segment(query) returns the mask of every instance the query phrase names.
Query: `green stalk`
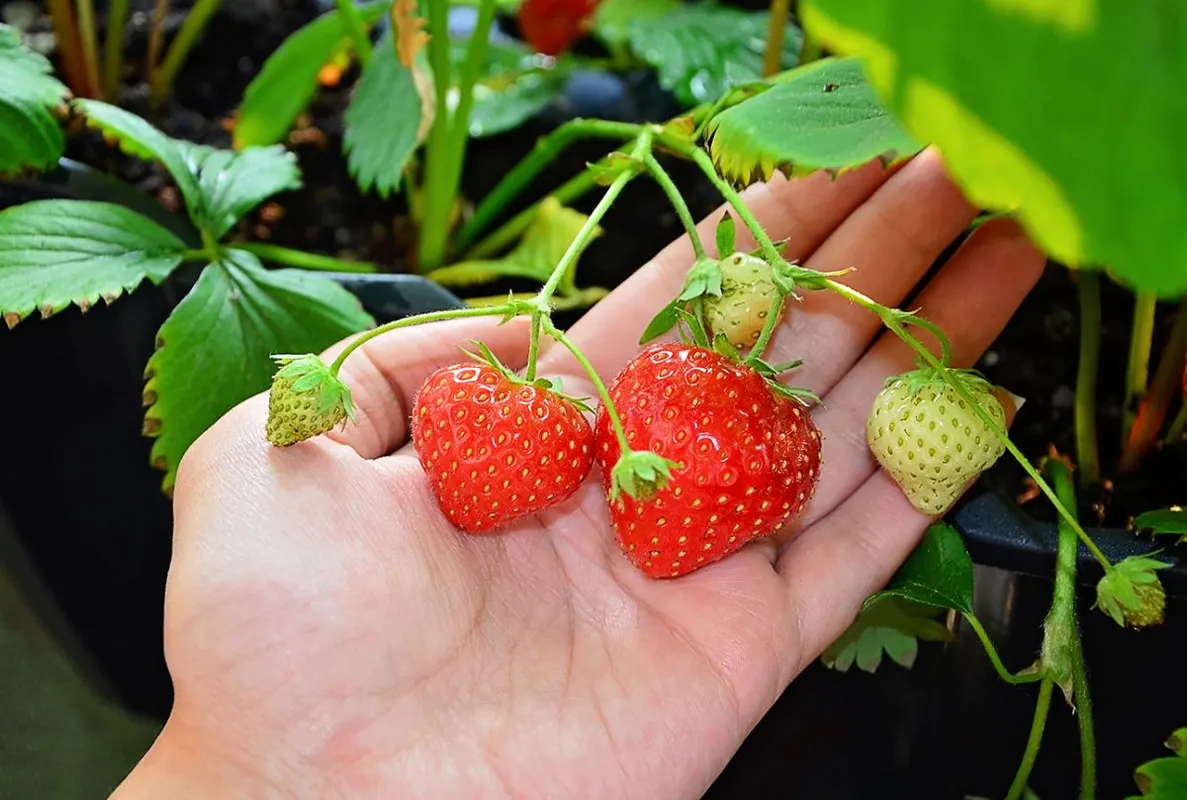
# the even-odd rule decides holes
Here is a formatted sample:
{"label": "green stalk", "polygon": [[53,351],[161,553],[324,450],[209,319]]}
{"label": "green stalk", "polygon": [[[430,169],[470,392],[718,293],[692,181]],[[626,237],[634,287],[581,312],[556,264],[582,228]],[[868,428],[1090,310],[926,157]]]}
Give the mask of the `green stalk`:
{"label": "green stalk", "polygon": [[1080,326],[1080,347],[1075,399],[1075,413],[1074,422],[1077,460],[1082,485],[1087,486],[1094,484],[1100,480],[1100,470],[1096,423],[1096,399],[1101,330],[1100,276],[1096,271],[1083,270],[1079,274]]}
{"label": "green stalk", "polygon": [[1172,423],[1164,440],[1164,446],[1171,446],[1178,443],[1182,440],[1185,429],[1187,429],[1187,402],[1184,402]]}
{"label": "green stalk", "polygon": [[1124,446],[1136,416],[1138,404],[1147,392],[1148,368],[1151,351],[1157,298],[1153,293],[1139,292],[1135,295],[1134,312],[1126,377],[1125,398],[1123,409],[1123,419],[1122,442]]}
{"label": "green stalk", "polygon": [[73,93],[81,97],[96,97],[99,87],[92,85],[84,63],[77,25],[71,0],[45,0],[48,9],[61,63],[62,72]]}
{"label": "green stalk", "polygon": [[445,259],[449,230],[449,217],[456,198],[448,185],[450,169],[449,165],[450,127],[448,96],[451,83],[448,30],[448,0],[428,0],[429,42],[429,58],[433,71],[436,108],[426,147],[426,166],[423,186],[424,194],[423,217],[419,235],[417,269],[423,273],[441,266]]}
{"label": "green stalk", "polygon": [[782,55],[786,25],[790,15],[790,0],[770,0],[769,27],[764,57],[762,77],[770,77],[782,70]]}
{"label": "green stalk", "polygon": [[[918,340],[907,332],[905,324],[914,324],[936,333],[942,333],[937,326],[900,310],[888,308],[846,285],[833,280],[828,274],[788,264],[761,225],[732,186],[718,175],[708,154],[694,145],[665,140],[666,145],[691,158],[727,201],[755,238],[764,257],[773,266],[784,270],[802,285],[829,290],[878,315],[885,326],[918,354],[928,366],[939,371],[943,377],[970,405],[973,411],[990,429],[1054,505],[1061,517],[1073,527],[1085,546],[1108,574],[1113,570],[1112,564],[1079,524],[1072,512],[1065,508],[1048,484],[1013,443],[1006,432],[988,415],[962,382],[952,377],[946,366],[946,354],[943,362]],[[941,344],[946,343],[946,337],[941,337]]]}
{"label": "green stalk", "polygon": [[1011,685],[1022,685],[1042,680],[1043,676],[1041,672],[1010,673],[1005,667],[991,639],[977,616],[971,613],[963,613],[963,617],[979,638],[992,665],[1001,679]]}
{"label": "green stalk", "polygon": [[357,6],[354,0],[335,0],[336,7],[353,42],[361,65],[364,70],[369,66],[373,55],[372,45]]}
{"label": "green stalk", "polygon": [[150,107],[157,108],[171,90],[175,78],[196,42],[221,4],[222,0],[197,0],[167,52],[160,69],[153,73],[150,83]]}
{"label": "green stalk", "polygon": [[289,266],[310,270],[349,273],[374,273],[379,271],[374,263],[348,260],[296,250],[266,243],[247,242],[234,244],[230,247],[251,253],[264,260]]}
{"label": "green stalk", "polygon": [[519,162],[483,199],[455,237],[455,248],[460,251],[470,247],[477,238],[489,225],[558,154],[576,140],[587,138],[602,138],[628,140],[638,136],[642,129],[639,125],[600,120],[577,119],[565,123],[537,141],[532,151]]}
{"label": "green stalk", "polygon": [[1022,760],[1005,800],[1020,800],[1026,790],[1028,781],[1039,751],[1053,692],[1053,681],[1044,678],[1040,687],[1029,736]]}
{"label": "green stalk", "polygon": [[619,443],[621,455],[632,451],[619,415],[604,382],[589,360],[566,335],[554,326],[549,318],[545,320],[545,332],[568,350],[574,357],[588,376],[596,391],[607,414],[608,419]]}
{"label": "green stalk", "polygon": [[[1076,613],[1076,580],[1078,540],[1074,530],[1064,520],[1058,526],[1057,560],[1052,605],[1046,620],[1041,660],[1047,675],[1057,682],[1067,682],[1074,700],[1081,741],[1081,799],[1090,800],[1095,797],[1095,746],[1091,703]],[[1074,484],[1070,468],[1057,457],[1046,460],[1044,470],[1049,474],[1057,495],[1065,506],[1075,509],[1076,503]]]}
{"label": "green stalk", "polygon": [[118,98],[122,74],[125,30],[129,7],[129,0],[111,0],[108,12],[107,28],[104,49],[104,84],[109,97]]}
{"label": "green stalk", "polygon": [[358,336],[346,346],[330,366],[331,375],[337,376],[343,363],[349,355],[368,341],[378,336],[397,329],[428,323],[461,318],[492,316],[504,316],[516,311],[515,305],[508,303],[498,306],[461,309],[452,309],[410,316],[381,325]]}
{"label": "green stalk", "polygon": [[[708,258],[703,243],[691,213],[678,188],[670,176],[650,151],[643,156],[643,163],[654,179],[664,192],[686,231],[689,237],[694,253],[697,260]],[[722,257],[728,254],[718,254]]]}
{"label": "green stalk", "polygon": [[[513,217],[475,245],[463,255],[464,260],[476,260],[490,257],[511,246],[524,232],[536,217],[543,200],[533,204]],[[585,194],[597,185],[594,170],[587,169],[572,178],[547,196],[564,205],[569,203]]]}
{"label": "green stalk", "polygon": [[168,0],[155,0],[152,22],[144,67],[144,79],[151,84],[159,63],[160,53],[163,43],[163,32],[165,20],[168,10]]}
{"label": "green stalk", "polygon": [[89,82],[97,89],[98,97],[103,98],[105,94],[103,85],[101,81],[98,59],[98,39],[97,35],[93,0],[77,0],[78,33],[81,43],[83,59]]}
{"label": "green stalk", "polygon": [[1170,335],[1163,349],[1146,397],[1142,403],[1128,435],[1120,462],[1120,469],[1126,471],[1135,469],[1154,443],[1162,426],[1173,395],[1180,390],[1187,351],[1187,299],[1183,299],[1178,307]]}

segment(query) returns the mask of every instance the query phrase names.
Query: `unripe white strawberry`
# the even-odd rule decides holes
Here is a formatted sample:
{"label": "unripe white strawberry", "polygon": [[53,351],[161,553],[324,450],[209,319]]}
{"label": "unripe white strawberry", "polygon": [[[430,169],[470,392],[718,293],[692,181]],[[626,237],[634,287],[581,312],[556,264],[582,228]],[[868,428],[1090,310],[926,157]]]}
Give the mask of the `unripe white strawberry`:
{"label": "unripe white strawberry", "polygon": [[[967,484],[996,462],[1005,450],[1004,445],[964,398],[934,370],[923,369],[891,378],[876,398],[867,420],[867,440],[874,457],[899,485],[914,507],[927,515],[940,517],[957,501]],[[977,374],[966,371],[952,371],[991,418],[1001,427],[1005,427],[1006,415],[990,384]]]}
{"label": "unripe white strawberry", "polygon": [[777,290],[772,277],[772,267],[760,257],[741,252],[735,252],[719,261],[721,276],[721,296],[706,295],[705,308],[710,335],[723,334],[737,348],[752,347],[758,339],[769,315]]}
{"label": "unripe white strawberry", "polygon": [[311,353],[299,356],[282,355],[272,357],[282,366],[274,376],[269,395],[269,411],[266,427],[266,439],[275,446],[288,446],[327,432],[348,419],[353,419],[353,407],[349,388],[331,373],[328,365]]}

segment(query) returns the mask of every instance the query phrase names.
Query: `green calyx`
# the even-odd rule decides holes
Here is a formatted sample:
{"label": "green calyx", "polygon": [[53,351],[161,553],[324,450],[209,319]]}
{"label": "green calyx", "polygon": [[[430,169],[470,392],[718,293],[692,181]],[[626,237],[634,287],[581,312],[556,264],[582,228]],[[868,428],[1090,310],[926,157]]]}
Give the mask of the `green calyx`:
{"label": "green calyx", "polygon": [[530,380],[517,374],[501,362],[495,354],[484,343],[474,340],[470,340],[478,352],[477,353],[461,348],[464,353],[478,362],[485,364],[499,371],[504,378],[514,385],[531,386],[545,390],[572,404],[582,411],[591,414],[595,412],[588,403],[589,397],[579,397],[563,393],[562,381],[558,378],[553,379],[538,377]]}
{"label": "green calyx", "polygon": [[671,477],[671,470],[679,465],[650,451],[641,451],[629,450],[623,452],[611,472],[611,481],[609,495],[610,502],[618,502],[623,492],[637,500],[646,500],[666,486]]}
{"label": "green calyx", "polygon": [[286,447],[330,431],[337,425],[355,421],[353,402],[349,387],[333,374],[330,367],[314,354],[297,355],[274,355],[273,359],[281,366],[274,376],[269,395],[269,411],[266,427],[266,439],[275,446]]}
{"label": "green calyx", "polygon": [[1097,583],[1097,606],[1119,625],[1139,628],[1162,624],[1165,607],[1165,592],[1155,571],[1171,567],[1169,563],[1145,556],[1130,556],[1114,564],[1112,569]]}
{"label": "green calyx", "polygon": [[948,377],[960,383],[966,390],[975,395],[982,394],[992,394],[995,386],[976,370],[946,368],[942,370],[927,366],[921,366],[915,370],[888,377],[885,383],[887,387],[898,384],[905,384],[908,391],[913,393],[920,390],[939,386],[948,387],[950,383],[945,376],[945,371]]}

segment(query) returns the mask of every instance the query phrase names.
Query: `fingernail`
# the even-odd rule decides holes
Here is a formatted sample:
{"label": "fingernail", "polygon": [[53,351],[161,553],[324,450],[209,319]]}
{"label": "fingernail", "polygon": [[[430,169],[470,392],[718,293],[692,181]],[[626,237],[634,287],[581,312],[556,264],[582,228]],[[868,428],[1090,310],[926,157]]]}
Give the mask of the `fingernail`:
{"label": "fingernail", "polygon": [[998,386],[999,390],[1008,397],[1013,404],[1013,413],[1017,414],[1026,402],[1026,398],[1019,395],[1004,387]]}

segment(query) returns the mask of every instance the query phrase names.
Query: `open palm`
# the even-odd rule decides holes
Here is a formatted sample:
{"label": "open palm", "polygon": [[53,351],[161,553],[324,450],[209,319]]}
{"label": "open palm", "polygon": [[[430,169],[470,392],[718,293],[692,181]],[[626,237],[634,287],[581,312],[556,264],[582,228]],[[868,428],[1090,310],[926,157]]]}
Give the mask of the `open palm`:
{"label": "open palm", "polygon": [[[441,517],[407,437],[410,397],[431,370],[459,360],[458,343],[481,338],[510,366],[527,362],[527,325],[459,321],[397,331],[366,344],[343,367],[360,412],[358,425],[281,451],[263,441],[266,397],[250,399],[223,418],[186,455],[177,482],[175,552],[168,585],[166,653],[177,692],[174,712],[157,744],[116,795],[188,797],[499,797],[694,798],[703,792],[790,680],[842,632],[866,595],[888,580],[928,524],[867,456],[865,414],[884,377],[912,366],[910,351],[879,331],[877,318],[835,296],[816,292],[794,306],[773,343],[770,361],[806,360],[791,379],[825,399],[813,415],[824,436],[822,478],[807,512],[789,530],[678,580],[655,581],[638,573],[618,551],[596,475],[568,502],[496,536],[465,536]],[[790,240],[786,253],[817,269],[857,268],[847,282],[889,306],[918,291],[913,303],[950,334],[956,364],[971,365],[993,339],[1036,279],[1044,261],[1010,221],[983,224],[925,287],[916,286],[975,214],[927,151],[890,175],[874,164],[831,180],[825,175],[752,187],[745,200],[774,238]],[[582,319],[569,334],[608,380],[632,357],[645,322],[676,292],[693,258],[686,239],[673,244]],[[582,393],[581,372],[568,354],[555,346],[541,355],[540,374],[564,376],[567,393]],[[710,235],[717,214],[701,225]]]}

